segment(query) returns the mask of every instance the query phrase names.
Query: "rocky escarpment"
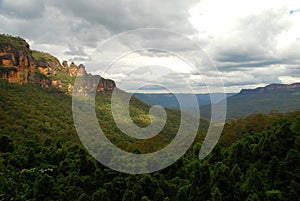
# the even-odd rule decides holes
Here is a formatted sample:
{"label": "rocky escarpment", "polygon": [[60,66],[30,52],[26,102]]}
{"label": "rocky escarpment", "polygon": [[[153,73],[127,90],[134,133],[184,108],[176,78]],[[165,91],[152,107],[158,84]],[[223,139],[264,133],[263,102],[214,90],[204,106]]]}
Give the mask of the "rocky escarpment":
{"label": "rocky escarpment", "polygon": [[7,80],[8,82],[12,82],[21,84],[34,81],[35,69],[35,65],[34,60],[31,54],[28,43],[24,40],[20,38],[16,38],[9,36],[0,36],[0,72],[1,78]]}
{"label": "rocky escarpment", "polygon": [[[21,84],[26,83],[30,83],[40,85],[41,87],[52,88],[50,87],[56,88],[66,93],[72,93],[75,79],[78,75],[93,77],[93,75],[87,75],[85,68],[82,64],[78,66],[72,62],[69,66],[67,60],[60,63],[58,59],[47,53],[31,50],[28,43],[22,38],[5,35],[0,35],[0,77],[8,82]],[[98,93],[111,93],[116,86],[114,81],[100,77],[96,77],[99,81],[95,87]],[[92,87],[87,85],[85,91]]]}
{"label": "rocky escarpment", "polygon": [[242,89],[239,94],[243,95],[250,94],[258,94],[272,92],[284,90],[291,91],[298,89],[300,89],[300,83],[295,83],[291,84],[272,84],[265,87],[260,87],[253,89]]}

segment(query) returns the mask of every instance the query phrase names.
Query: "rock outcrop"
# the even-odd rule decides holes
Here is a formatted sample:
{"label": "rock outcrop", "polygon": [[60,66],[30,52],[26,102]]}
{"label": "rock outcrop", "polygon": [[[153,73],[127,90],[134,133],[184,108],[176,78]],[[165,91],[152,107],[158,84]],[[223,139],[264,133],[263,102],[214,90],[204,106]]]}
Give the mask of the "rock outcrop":
{"label": "rock outcrop", "polygon": [[24,40],[20,38],[16,38],[9,36],[3,36],[6,38],[5,40],[1,38],[0,43],[0,72],[1,78],[6,80],[10,82],[21,84],[29,82],[33,82],[34,78],[35,69],[35,65],[34,60],[31,54],[28,43]]}
{"label": "rock outcrop", "polygon": [[[21,84],[28,83],[37,84],[42,87],[51,88],[51,87],[56,88],[66,93],[72,93],[74,83],[75,79],[78,75],[83,76],[93,76],[86,73],[85,67],[81,64],[78,67],[73,61],[69,66],[67,60],[60,63],[58,59],[47,53],[31,50],[28,43],[22,38],[5,35],[0,35],[0,77],[8,82]],[[97,76],[97,80],[99,80],[96,90],[99,93],[111,93],[116,86],[114,81]]]}

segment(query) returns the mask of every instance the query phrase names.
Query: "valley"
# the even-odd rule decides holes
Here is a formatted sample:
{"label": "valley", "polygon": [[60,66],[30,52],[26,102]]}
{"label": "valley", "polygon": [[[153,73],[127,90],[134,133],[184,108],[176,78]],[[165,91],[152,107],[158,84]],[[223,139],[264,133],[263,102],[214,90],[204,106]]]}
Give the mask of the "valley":
{"label": "valley", "polygon": [[[197,119],[199,124],[195,139],[184,155],[173,164],[156,172],[144,174],[126,174],[111,169],[98,162],[83,145],[77,132],[72,111],[72,96],[75,78],[82,75],[101,81],[95,85],[89,85],[79,90],[88,96],[95,88],[95,113],[99,124],[107,137],[117,148],[129,153],[140,154],[154,153],[171,143],[180,128],[182,112],[178,110],[174,96],[157,94],[153,95],[138,94],[133,95],[118,89],[115,81],[86,73],[84,66],[60,61],[50,54],[31,50],[28,43],[19,37],[0,35],[0,200],[63,200],[146,201],[151,200],[155,201],[210,200],[298,200],[300,196],[300,139],[299,84],[282,85],[274,84],[261,88],[250,90],[243,90],[237,94],[228,94],[227,103],[227,119],[219,141],[210,154],[203,159],[199,160],[199,153],[208,130],[210,110],[208,95],[197,95],[200,104],[201,119]],[[126,97],[130,97],[129,110],[132,121],[139,127],[147,127],[151,122],[150,105],[160,103],[166,107],[166,122],[162,130],[150,139],[137,139],[124,134],[116,123],[112,113],[111,102],[113,93],[118,93]],[[144,162],[149,169],[157,164]],[[84,119],[89,129],[90,119]],[[188,115],[190,121],[195,121],[195,117]],[[107,156],[108,160],[115,159],[113,155]],[[160,116],[153,116],[159,120]]]}

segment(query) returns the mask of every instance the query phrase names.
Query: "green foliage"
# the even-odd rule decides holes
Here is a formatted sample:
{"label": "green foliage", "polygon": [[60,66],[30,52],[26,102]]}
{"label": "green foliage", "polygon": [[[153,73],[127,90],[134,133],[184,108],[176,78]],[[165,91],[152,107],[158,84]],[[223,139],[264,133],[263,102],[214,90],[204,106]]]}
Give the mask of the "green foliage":
{"label": "green foliage", "polygon": [[[40,78],[50,78],[60,80],[63,84],[62,91],[66,91],[69,83],[73,84],[75,81],[76,77],[71,77],[66,70],[60,68],[56,68],[58,69],[55,69],[55,74],[45,75],[41,73],[37,72],[36,71],[36,76]],[[57,63],[59,62],[56,57],[53,56],[47,53],[42,52],[34,50],[31,50],[32,55],[37,64],[40,64],[53,66]]]}
{"label": "green foliage", "polygon": [[32,55],[35,61],[40,62],[49,62],[53,61],[53,63],[56,59],[55,57],[47,53],[42,52],[35,50],[31,50]]}
{"label": "green foliage", "polygon": [[23,39],[19,37],[15,37],[10,35],[4,34],[0,34],[0,43],[2,46],[5,45],[10,45],[17,49],[25,47],[27,44]]}
{"label": "green foliage", "polygon": [[[225,128],[219,145],[217,145],[211,154],[203,160],[199,160],[198,155],[205,127],[201,128],[196,141],[184,156],[171,166],[158,172],[144,175],[134,175],[124,174],[108,169],[94,160],[86,151],[77,137],[73,122],[71,108],[71,97],[63,94],[56,90],[43,89],[33,85],[19,85],[0,82],[0,95],[0,200],[133,200],[238,200],[298,200],[300,195],[300,134],[298,127],[300,116],[299,111],[287,114],[255,115],[228,123]],[[122,149],[139,153],[160,149],[172,140],[180,123],[178,110],[167,110],[168,120],[165,128],[159,137],[143,141],[133,139],[121,133],[114,123],[110,109],[110,95],[98,95],[96,99],[96,112],[102,128],[109,139]],[[130,104],[131,116],[138,125],[144,126],[149,123],[149,106],[133,98]]]}
{"label": "green foliage", "polygon": [[49,77],[39,72],[35,72],[36,77],[41,78],[47,78]]}
{"label": "green foliage", "polygon": [[5,73],[9,73],[11,71],[16,71],[18,70],[14,67],[6,67],[2,65],[0,65],[0,74]]}
{"label": "green foliage", "polygon": [[59,190],[57,185],[52,177],[46,174],[36,181],[35,188],[35,192],[34,194],[36,199],[39,200],[57,200],[61,199],[60,191]]}
{"label": "green foliage", "polygon": [[54,78],[60,80],[64,83],[69,83],[73,84],[75,81],[76,77],[73,77],[69,76],[69,74],[65,71],[64,71],[61,69],[57,69],[56,74],[54,75],[50,75],[49,78]]}
{"label": "green foliage", "polygon": [[9,137],[10,136],[2,135],[4,136],[0,136],[0,151],[4,153],[8,152],[12,152],[14,150],[13,146],[13,142],[12,141]]}

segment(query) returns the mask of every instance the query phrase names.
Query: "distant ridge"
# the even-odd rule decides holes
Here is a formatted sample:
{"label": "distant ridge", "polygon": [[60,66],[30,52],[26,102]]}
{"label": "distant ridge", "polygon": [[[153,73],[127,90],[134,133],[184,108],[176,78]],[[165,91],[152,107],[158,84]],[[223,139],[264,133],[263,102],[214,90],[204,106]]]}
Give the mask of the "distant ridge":
{"label": "distant ridge", "polygon": [[300,87],[300,83],[286,84],[281,84],[273,83],[275,84],[271,84],[264,87],[260,87],[253,89],[243,89],[237,94],[235,95],[243,95],[253,93],[264,93],[277,91],[284,90],[292,90],[299,89]]}
{"label": "distant ridge", "polygon": [[[227,98],[227,119],[238,118],[246,117],[252,114],[259,113],[267,114],[271,112],[280,112],[285,113],[295,111],[300,111],[300,83],[294,83],[290,84],[271,84],[264,87],[260,87],[253,89],[243,89],[237,94]],[[201,106],[200,109],[201,117],[210,118],[211,105]]]}
{"label": "distant ridge", "polygon": [[[217,103],[223,100],[224,98],[224,94],[220,93],[216,93],[208,94],[209,93],[201,94],[197,94],[179,93],[175,94],[169,93],[152,93],[148,94],[144,93],[134,93],[135,97],[150,105],[160,105],[166,108],[178,109],[178,110],[182,109],[186,111],[191,111],[191,108],[180,108],[180,104],[178,103],[177,98],[182,98],[180,99],[187,102],[185,103],[189,103],[191,98],[196,97],[199,106],[202,106],[210,104],[213,100],[213,103]],[[229,97],[235,94],[236,93],[227,93],[226,92],[225,97]],[[214,98],[211,100],[210,95],[213,95]]]}

